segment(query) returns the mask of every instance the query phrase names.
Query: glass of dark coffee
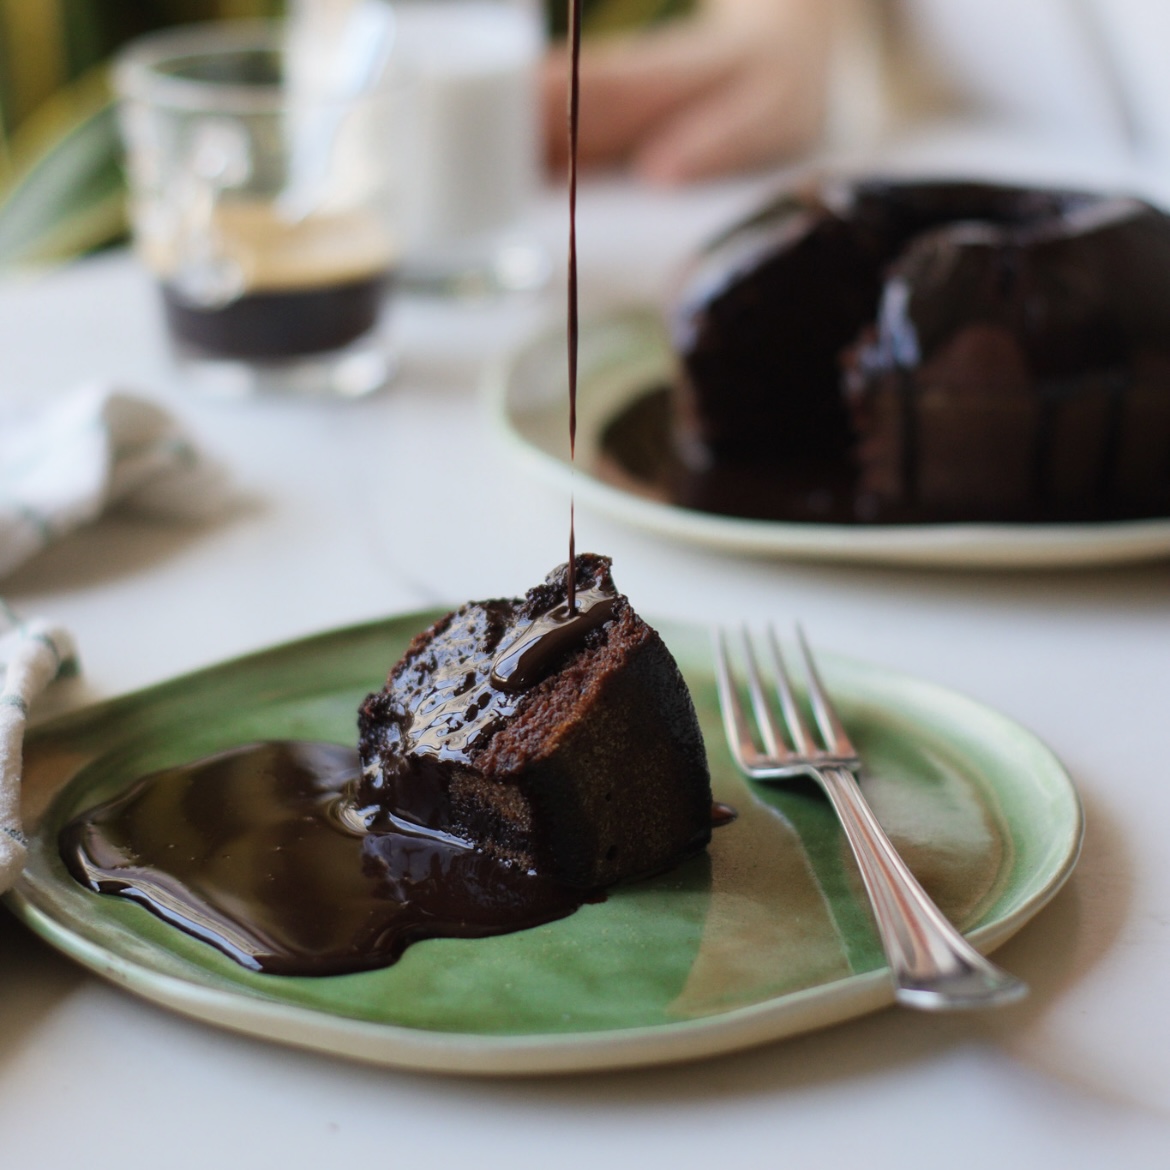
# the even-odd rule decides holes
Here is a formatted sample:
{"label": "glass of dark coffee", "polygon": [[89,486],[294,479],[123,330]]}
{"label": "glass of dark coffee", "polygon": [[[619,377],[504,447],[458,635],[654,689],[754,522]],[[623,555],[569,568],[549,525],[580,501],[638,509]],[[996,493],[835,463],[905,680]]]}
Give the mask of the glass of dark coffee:
{"label": "glass of dark coffee", "polygon": [[294,55],[281,24],[222,23],[174,30],[141,39],[124,52],[115,71],[131,195],[131,214],[137,250],[159,282],[170,340],[186,382],[218,395],[275,394],[360,397],[385,385],[393,365],[381,326],[396,260],[401,96],[383,74],[394,30],[373,27],[313,55]]}

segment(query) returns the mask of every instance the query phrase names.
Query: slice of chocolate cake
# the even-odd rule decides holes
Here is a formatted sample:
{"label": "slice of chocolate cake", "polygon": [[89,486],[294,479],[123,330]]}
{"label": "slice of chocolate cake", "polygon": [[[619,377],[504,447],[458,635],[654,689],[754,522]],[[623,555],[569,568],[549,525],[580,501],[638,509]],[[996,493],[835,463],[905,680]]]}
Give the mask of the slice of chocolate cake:
{"label": "slice of chocolate cake", "polygon": [[614,588],[608,558],[587,554],[577,557],[576,612],[568,612],[566,564],[521,599],[468,603],[416,637],[380,692],[369,696],[358,712],[363,773],[355,802],[372,828],[384,817],[409,822],[474,842],[486,853],[577,888],[589,889],[654,872],[704,848],[711,833],[711,792],[705,752],[693,704],[677,665],[659,636]]}

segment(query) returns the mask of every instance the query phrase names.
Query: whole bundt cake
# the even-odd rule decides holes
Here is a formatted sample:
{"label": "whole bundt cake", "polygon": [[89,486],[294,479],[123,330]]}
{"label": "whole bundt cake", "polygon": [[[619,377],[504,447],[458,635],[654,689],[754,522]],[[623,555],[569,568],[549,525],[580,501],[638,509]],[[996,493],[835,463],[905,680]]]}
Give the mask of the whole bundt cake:
{"label": "whole bundt cake", "polygon": [[783,197],[714,242],[687,271],[669,321],[680,365],[672,408],[677,466],[673,493],[680,502],[709,510],[790,518],[866,521],[981,520],[1093,520],[1170,514],[1170,217],[1134,198],[967,183],[870,183],[828,183]]}

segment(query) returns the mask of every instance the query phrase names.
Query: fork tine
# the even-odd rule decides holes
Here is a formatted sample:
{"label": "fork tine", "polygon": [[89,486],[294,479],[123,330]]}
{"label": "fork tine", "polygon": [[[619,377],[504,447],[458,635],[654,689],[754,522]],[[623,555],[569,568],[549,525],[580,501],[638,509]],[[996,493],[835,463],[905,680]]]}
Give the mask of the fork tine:
{"label": "fork tine", "polygon": [[739,767],[748,772],[754,763],[757,752],[743,707],[731,677],[724,632],[717,628],[713,633],[713,645],[715,657],[717,686],[726,738],[730,749]]}
{"label": "fork tine", "polygon": [[746,666],[749,695],[766,752],[777,761],[783,760],[792,755],[786,744],[783,731],[766,697],[762,680],[748,630],[745,625],[741,633],[743,652]]}
{"label": "fork tine", "polygon": [[770,625],[767,630],[767,646],[779,700],[797,754],[808,757],[815,755],[817,750],[810,729],[795,700],[789,676],[774,628]]}
{"label": "fork tine", "polygon": [[821,681],[816,665],[802,628],[798,624],[796,628],[808,682],[808,693],[813,712],[827,749],[832,755],[851,756],[856,754],[856,750],[847,735]]}

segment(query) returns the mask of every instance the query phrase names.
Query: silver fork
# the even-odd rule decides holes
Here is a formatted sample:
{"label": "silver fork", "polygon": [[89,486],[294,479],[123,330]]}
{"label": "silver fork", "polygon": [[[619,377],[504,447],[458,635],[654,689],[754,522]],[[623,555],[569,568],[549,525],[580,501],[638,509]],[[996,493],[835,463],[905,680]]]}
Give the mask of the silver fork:
{"label": "silver fork", "polygon": [[770,704],[746,628],[741,636],[748,691],[764,752],[757,748],[750,722],[733,681],[725,634],[716,630],[714,641],[720,704],[729,747],[740,769],[753,780],[774,781],[807,775],[819,783],[836,812],[861,871],[895,985],[896,1000],[907,1006],[927,1010],[967,1009],[1011,1003],[1027,994],[1026,984],[986,960],[953,927],[918,883],[873,814],[854,776],[862,764],[827,695],[802,631],[797,631],[806,674],[809,701],[825,747],[818,747],[797,702],[777,639],[770,627],[764,642],[780,708],[794,751],[787,746],[781,723]]}

